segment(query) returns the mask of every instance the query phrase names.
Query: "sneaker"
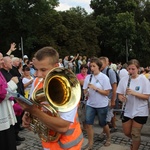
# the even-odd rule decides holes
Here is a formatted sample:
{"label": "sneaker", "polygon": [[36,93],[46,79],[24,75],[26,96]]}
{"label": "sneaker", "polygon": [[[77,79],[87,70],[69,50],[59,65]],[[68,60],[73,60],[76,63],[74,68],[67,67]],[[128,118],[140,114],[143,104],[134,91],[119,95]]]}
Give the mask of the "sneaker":
{"label": "sneaker", "polygon": [[25,139],[26,138],[22,137],[17,136],[16,141],[25,141]]}
{"label": "sneaker", "polygon": [[21,144],[21,142],[20,141],[16,141],[16,146],[22,145]]}
{"label": "sneaker", "polygon": [[111,145],[111,138],[108,138],[104,144],[105,147],[106,145],[106,147]]}
{"label": "sneaker", "polygon": [[20,131],[24,130],[24,127],[20,127],[19,130]]}
{"label": "sneaker", "polygon": [[98,137],[98,141],[102,141],[106,139],[106,134],[102,132]]}

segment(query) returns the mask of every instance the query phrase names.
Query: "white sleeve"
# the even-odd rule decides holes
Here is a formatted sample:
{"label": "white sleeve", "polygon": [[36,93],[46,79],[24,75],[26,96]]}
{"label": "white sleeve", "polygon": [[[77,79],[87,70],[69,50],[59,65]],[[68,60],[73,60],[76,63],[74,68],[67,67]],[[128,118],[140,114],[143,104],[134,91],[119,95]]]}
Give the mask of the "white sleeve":
{"label": "white sleeve", "polygon": [[29,82],[29,79],[23,78],[22,80],[23,84],[25,84]]}
{"label": "white sleeve", "polygon": [[18,88],[16,83],[12,80],[11,79],[8,83],[7,81],[7,84],[11,91],[14,91]]}
{"label": "white sleeve", "polygon": [[119,82],[119,83],[117,87],[116,93],[121,94],[125,94],[126,93],[127,83],[128,77],[126,77],[122,78]]}
{"label": "white sleeve", "polygon": [[78,107],[76,106],[75,108],[70,111],[66,112],[59,112],[60,117],[65,120],[73,123],[74,121],[74,120],[77,110]]}
{"label": "white sleeve", "polygon": [[88,80],[89,82],[89,76],[88,74],[85,78],[83,85],[83,89],[87,89],[88,87],[88,82],[89,84]]}
{"label": "white sleeve", "polygon": [[32,93],[34,89],[34,85],[35,79],[32,83],[32,85],[30,90],[29,99],[31,99]]}

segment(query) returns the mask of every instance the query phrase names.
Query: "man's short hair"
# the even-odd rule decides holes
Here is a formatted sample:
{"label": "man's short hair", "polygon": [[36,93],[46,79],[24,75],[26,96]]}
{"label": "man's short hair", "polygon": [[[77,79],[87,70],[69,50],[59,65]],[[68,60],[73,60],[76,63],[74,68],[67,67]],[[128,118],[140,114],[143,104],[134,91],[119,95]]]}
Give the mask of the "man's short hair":
{"label": "man's short hair", "polygon": [[44,47],[42,48],[35,53],[34,57],[39,61],[43,60],[48,57],[50,57],[50,63],[55,64],[59,62],[59,55],[57,51],[52,47]]}

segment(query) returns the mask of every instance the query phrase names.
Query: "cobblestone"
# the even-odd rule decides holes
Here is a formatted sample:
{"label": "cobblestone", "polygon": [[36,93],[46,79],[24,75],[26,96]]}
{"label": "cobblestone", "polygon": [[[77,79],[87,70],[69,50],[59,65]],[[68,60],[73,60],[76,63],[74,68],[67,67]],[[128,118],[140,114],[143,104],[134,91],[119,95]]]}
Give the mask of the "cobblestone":
{"label": "cobblestone", "polygon": [[[32,132],[26,129],[23,129],[25,130],[19,132],[19,134],[21,137],[25,137],[26,139],[27,140],[23,141],[21,145],[17,147],[17,150],[42,150],[41,142],[38,136],[36,135]],[[118,145],[118,146],[122,146],[122,149],[114,149],[117,150],[128,150],[131,144],[130,138],[129,140],[122,132],[121,122],[118,122],[117,120],[117,125],[118,129],[117,132],[111,134],[111,143],[113,148]],[[150,135],[150,118],[147,123],[142,130],[141,143],[139,150],[150,150],[150,143],[149,139]],[[98,125],[94,125],[94,133],[95,131],[94,138],[94,145],[92,150],[99,150],[103,149],[105,150],[106,148],[104,148],[105,139],[100,139],[100,137],[99,137],[102,130]],[[86,144],[87,140],[87,135],[85,131],[83,131],[84,138],[85,140],[84,145]],[[107,148],[107,149],[108,150],[112,150],[111,146],[108,146],[111,148]],[[125,149],[125,147],[128,147],[128,149]]]}

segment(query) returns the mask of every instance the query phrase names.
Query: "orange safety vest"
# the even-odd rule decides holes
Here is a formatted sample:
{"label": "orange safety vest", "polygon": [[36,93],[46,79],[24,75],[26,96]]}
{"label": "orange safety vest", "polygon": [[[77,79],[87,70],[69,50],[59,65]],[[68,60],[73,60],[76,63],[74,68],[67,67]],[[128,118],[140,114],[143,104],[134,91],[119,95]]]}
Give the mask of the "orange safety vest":
{"label": "orange safety vest", "polygon": [[[78,117],[78,116],[77,112],[73,123],[70,124],[69,128],[66,133],[62,134],[59,139],[58,141],[54,142],[46,142],[42,141],[42,145],[44,149],[45,150],[81,150],[82,145],[83,141],[83,136],[80,125]],[[39,78],[36,78],[34,84],[35,87],[38,84],[39,80]],[[43,86],[43,82],[41,82],[38,86],[37,88],[41,88]]]}

